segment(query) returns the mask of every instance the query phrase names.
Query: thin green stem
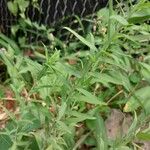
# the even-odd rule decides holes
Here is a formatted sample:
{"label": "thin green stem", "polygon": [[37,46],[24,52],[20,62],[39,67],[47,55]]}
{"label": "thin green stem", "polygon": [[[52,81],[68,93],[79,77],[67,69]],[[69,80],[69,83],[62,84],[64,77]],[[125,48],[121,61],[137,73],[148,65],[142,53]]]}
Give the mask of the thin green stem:
{"label": "thin green stem", "polygon": [[111,43],[111,34],[112,22],[111,17],[113,13],[113,0],[109,0],[109,16],[108,29],[108,40],[109,46]]}

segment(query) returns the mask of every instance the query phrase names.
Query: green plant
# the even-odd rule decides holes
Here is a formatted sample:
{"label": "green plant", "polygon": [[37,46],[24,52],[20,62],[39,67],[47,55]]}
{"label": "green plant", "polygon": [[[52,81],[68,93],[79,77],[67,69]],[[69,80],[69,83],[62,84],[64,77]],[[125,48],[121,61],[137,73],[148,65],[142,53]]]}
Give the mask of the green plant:
{"label": "green plant", "polygon": [[[59,50],[53,45],[56,50],[52,53],[49,48],[43,45],[44,53],[37,52],[33,53],[35,57],[32,60],[29,55],[24,55],[15,43],[3,35],[0,36],[0,41],[6,48],[0,54],[1,61],[7,66],[7,72],[9,76],[6,81],[13,94],[11,100],[15,102],[14,111],[6,109],[4,105],[0,105],[1,109],[9,118],[4,129],[0,131],[0,149],[15,149],[49,150],[53,149],[66,150],[86,149],[109,150],[130,150],[137,149],[141,146],[137,143],[135,139],[150,140],[149,135],[149,118],[150,114],[149,110],[150,88],[149,76],[150,78],[149,41],[149,24],[144,23],[136,24],[135,25],[131,14],[135,14],[140,10],[145,9],[149,3],[145,1],[141,1],[133,7],[129,12],[122,8],[123,15],[119,14],[119,11],[105,8],[101,10],[97,13],[98,19],[95,32],[89,31],[89,34],[82,36],[70,28],[66,27],[64,29],[69,31],[77,38],[74,42],[64,46]],[[109,118],[109,112],[115,108],[120,110],[125,114],[129,114],[134,118],[126,132],[115,139],[108,138],[107,130],[105,122],[106,118]],[[4,94],[0,94],[0,99],[4,101],[8,101]],[[143,14],[144,18],[149,15],[144,11]]]}

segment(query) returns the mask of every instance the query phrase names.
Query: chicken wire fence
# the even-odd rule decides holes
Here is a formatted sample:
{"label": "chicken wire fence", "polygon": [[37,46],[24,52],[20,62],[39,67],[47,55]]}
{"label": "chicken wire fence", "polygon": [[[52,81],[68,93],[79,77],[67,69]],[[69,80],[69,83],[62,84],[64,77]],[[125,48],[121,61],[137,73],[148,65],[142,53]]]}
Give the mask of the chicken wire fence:
{"label": "chicken wire fence", "polygon": [[[89,14],[92,14],[98,10],[103,7],[107,5],[108,0],[38,0],[39,7],[39,11],[37,8],[33,7],[29,7],[26,12],[26,16],[33,22],[38,22],[36,23],[40,25],[43,24],[50,27],[55,26],[59,21],[64,19],[64,18],[76,15],[80,17],[81,18],[83,18]],[[10,0],[0,0],[0,25],[2,32],[4,29],[5,33],[8,33],[10,29],[11,26],[18,23],[18,17],[13,16],[8,9],[7,4],[7,2]],[[67,19],[66,26],[70,26],[72,25],[72,21]]]}

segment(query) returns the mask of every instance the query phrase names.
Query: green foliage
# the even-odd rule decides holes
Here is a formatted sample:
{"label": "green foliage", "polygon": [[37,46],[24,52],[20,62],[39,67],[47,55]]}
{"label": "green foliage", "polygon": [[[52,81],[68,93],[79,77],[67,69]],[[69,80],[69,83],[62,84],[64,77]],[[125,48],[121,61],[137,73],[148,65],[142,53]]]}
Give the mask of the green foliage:
{"label": "green foliage", "polygon": [[[6,82],[13,93],[13,99],[15,103],[15,107],[16,111],[12,113],[0,104],[0,106],[9,118],[5,128],[0,133],[0,149],[6,149],[56,150],[72,150],[87,148],[101,150],[128,150],[137,149],[134,144],[136,138],[143,140],[149,140],[149,126],[142,130],[140,125],[147,124],[149,116],[150,98],[150,76],[149,37],[150,25],[139,21],[139,17],[143,22],[148,15],[147,11],[143,11],[143,15],[141,15],[142,11],[150,3],[143,1],[129,8],[129,12],[122,8],[115,11],[111,9],[104,8],[97,13],[98,21],[97,19],[95,31],[88,30],[88,34],[82,35],[67,27],[64,28],[73,34],[76,38],[72,43],[70,40],[68,45],[53,37],[51,48],[43,46],[43,52],[38,51],[33,51],[34,56],[31,60],[30,55],[24,55],[25,52],[12,40],[0,33],[0,45],[6,48],[0,51],[0,59],[7,68],[7,75]],[[105,120],[109,117],[108,112],[113,108],[119,109],[125,114],[131,113],[134,118],[126,134],[115,139],[109,139],[106,131]],[[18,9],[19,1],[15,1],[8,3],[11,12],[16,13],[19,8],[23,12],[28,5],[28,1],[22,1]],[[48,32],[44,26],[39,26],[25,19],[26,23],[36,26],[39,30]],[[5,99],[4,91],[0,89],[0,99]],[[135,17],[138,21],[139,25],[135,24]]]}

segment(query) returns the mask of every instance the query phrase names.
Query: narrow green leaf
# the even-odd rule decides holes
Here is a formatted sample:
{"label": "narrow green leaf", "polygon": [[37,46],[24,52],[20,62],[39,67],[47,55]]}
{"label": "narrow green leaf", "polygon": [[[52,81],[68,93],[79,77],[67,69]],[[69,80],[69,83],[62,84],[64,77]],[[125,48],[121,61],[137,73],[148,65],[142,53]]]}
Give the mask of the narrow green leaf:
{"label": "narrow green leaf", "polygon": [[110,18],[115,20],[119,22],[121,24],[125,26],[129,24],[127,20],[121,16],[119,15],[114,15],[110,17]]}
{"label": "narrow green leaf", "polygon": [[[16,43],[12,40],[6,36],[4,34],[0,33],[0,41],[1,39],[5,42],[4,43],[3,47],[4,45],[6,49],[7,48],[9,47],[7,46],[11,46],[13,49],[15,54],[19,54],[20,53],[20,49]],[[6,42],[7,44],[6,46],[5,44]],[[0,43],[1,44],[3,44],[3,43]]]}
{"label": "narrow green leaf", "polygon": [[9,1],[7,4],[9,10],[12,14],[16,16],[18,11],[18,8],[17,3]]}
{"label": "narrow green leaf", "polygon": [[107,150],[108,146],[107,148],[108,145],[107,140],[106,130],[103,118],[100,116],[101,115],[97,113],[96,115],[95,126],[96,124],[95,129],[95,131],[94,131],[96,135],[97,145],[97,149],[100,150]]}
{"label": "narrow green leaf", "polygon": [[60,121],[58,120],[62,120],[60,119],[64,116],[67,106],[66,102],[63,102],[59,109],[58,116],[57,120]]}
{"label": "narrow green leaf", "polygon": [[97,118],[95,117],[94,117],[87,113],[81,113],[76,111],[73,111],[69,112],[70,115],[81,119],[84,120],[88,120],[86,119],[93,120]]}
{"label": "narrow green leaf", "polygon": [[134,112],[134,119],[127,133],[127,137],[128,136],[134,135],[132,134],[136,131],[137,123],[138,121],[136,112]]}
{"label": "narrow green leaf", "polygon": [[67,27],[64,27],[65,29],[69,31],[77,37],[82,43],[86,45],[93,51],[97,51],[97,49],[94,44],[88,41],[80,35],[71,29]]}
{"label": "narrow green leaf", "polygon": [[146,141],[150,141],[150,132],[140,132],[136,135],[138,139]]}
{"label": "narrow green leaf", "polygon": [[147,113],[150,113],[149,109],[150,105],[150,86],[146,86],[146,87],[141,88],[135,92],[131,98],[129,99],[124,108],[124,111],[127,112],[131,112],[135,110],[140,106],[144,107]]}
{"label": "narrow green leaf", "polygon": [[140,9],[140,10],[133,13],[128,19],[129,22],[132,23],[141,23],[142,22],[150,19],[150,9],[148,8],[143,8],[145,9]]}
{"label": "narrow green leaf", "polygon": [[79,88],[77,90],[84,95],[78,97],[78,101],[83,101],[91,104],[100,105],[106,105],[106,103],[100,101],[97,97],[93,95],[89,92],[83,89]]}

